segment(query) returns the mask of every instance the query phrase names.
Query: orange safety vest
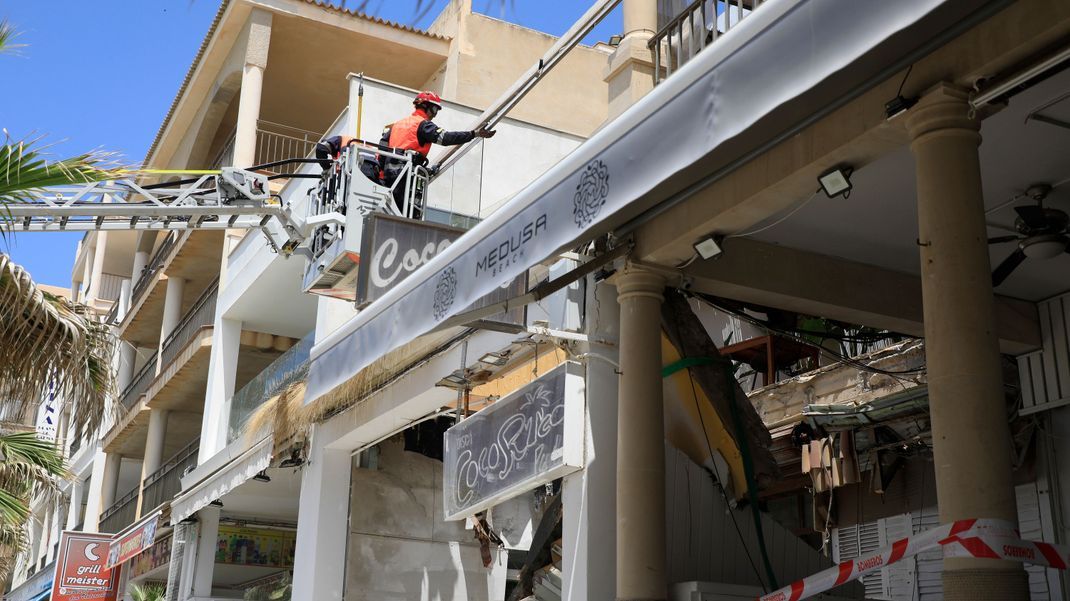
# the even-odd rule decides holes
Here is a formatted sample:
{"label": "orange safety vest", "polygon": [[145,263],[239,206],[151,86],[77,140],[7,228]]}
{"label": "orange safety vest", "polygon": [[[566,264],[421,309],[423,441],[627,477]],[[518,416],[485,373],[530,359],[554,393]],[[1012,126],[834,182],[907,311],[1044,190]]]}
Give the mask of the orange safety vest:
{"label": "orange safety vest", "polygon": [[419,126],[429,118],[423,111],[417,110],[413,114],[392,124],[388,143],[390,147],[402,150],[416,150],[426,157],[431,149],[431,143],[420,144],[417,134]]}

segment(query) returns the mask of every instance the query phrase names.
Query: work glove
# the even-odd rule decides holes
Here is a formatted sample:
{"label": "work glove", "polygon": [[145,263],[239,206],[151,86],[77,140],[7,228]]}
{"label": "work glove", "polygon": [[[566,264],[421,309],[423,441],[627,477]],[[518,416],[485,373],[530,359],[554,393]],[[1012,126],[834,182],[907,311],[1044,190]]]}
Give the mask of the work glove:
{"label": "work glove", "polygon": [[473,132],[475,137],[484,138],[491,138],[496,134],[496,130],[490,130],[485,127],[481,127]]}

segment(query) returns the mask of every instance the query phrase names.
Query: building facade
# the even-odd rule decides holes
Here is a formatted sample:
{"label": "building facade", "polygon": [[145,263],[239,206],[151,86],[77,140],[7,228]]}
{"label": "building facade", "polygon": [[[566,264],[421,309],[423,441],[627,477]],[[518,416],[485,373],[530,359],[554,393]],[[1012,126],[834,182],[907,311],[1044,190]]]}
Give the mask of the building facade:
{"label": "building facade", "polygon": [[[65,524],[115,534],[160,511],[158,540],[125,567],[125,582],[162,582],[170,599],[233,599],[275,594],[294,599],[749,599],[941,524],[967,519],[1000,520],[1029,540],[1065,544],[1065,485],[1059,477],[1070,366],[1067,302],[1066,99],[1070,6],[1051,0],[830,3],[813,0],[620,2],[624,28],[613,44],[574,47],[559,65],[543,62],[555,39],[473,12],[470,1],[454,0],[425,32],[306,0],[225,1],[145,161],[150,167],[251,166],[309,154],[318,140],[338,134],[376,140],[380,127],[407,113],[415,90],[432,89],[449,100],[437,121],[449,129],[468,129],[525,72],[552,68],[497,126],[499,132],[429,180],[423,224],[385,222],[441,237],[406,254],[383,220],[364,213],[360,252],[346,276],[381,279],[309,294],[303,256],[273,252],[266,232],[90,233],[79,250],[72,287],[114,324],[125,345],[117,361],[124,415],[71,457],[78,474]],[[1058,570],[989,558],[948,557],[930,549],[833,591],[840,599],[1064,599],[1068,586]],[[266,166],[279,204],[311,215],[320,165]],[[49,535],[41,533],[28,561],[47,564]],[[32,575],[11,597],[34,591]]]}

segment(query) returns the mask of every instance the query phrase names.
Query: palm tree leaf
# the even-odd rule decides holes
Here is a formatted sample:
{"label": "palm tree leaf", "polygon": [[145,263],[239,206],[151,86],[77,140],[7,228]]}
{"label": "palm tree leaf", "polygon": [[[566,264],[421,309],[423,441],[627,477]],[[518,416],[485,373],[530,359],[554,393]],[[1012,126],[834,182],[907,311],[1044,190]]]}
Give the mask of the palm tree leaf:
{"label": "palm tree leaf", "polygon": [[0,420],[29,424],[44,394],[53,384],[55,395],[68,407],[59,407],[70,411],[75,432],[91,432],[97,429],[113,406],[107,401],[114,386],[111,362],[114,339],[108,327],[92,319],[86,309],[61,298],[44,295],[35,285],[27,272],[0,252],[0,397],[6,400],[0,407]]}
{"label": "palm tree leaf", "polygon": [[24,44],[14,44],[13,41],[20,33],[5,19],[0,21],[0,53],[16,53],[18,48],[24,47]]}

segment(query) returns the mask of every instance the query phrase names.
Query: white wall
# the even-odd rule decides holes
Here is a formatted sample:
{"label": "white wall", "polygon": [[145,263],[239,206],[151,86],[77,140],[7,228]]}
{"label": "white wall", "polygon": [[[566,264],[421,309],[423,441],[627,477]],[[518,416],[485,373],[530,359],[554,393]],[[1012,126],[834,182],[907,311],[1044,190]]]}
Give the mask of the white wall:
{"label": "white wall", "polygon": [[479,548],[471,531],[464,529],[464,522],[447,522],[443,520],[442,489],[442,463],[413,452],[406,452],[399,436],[381,444],[377,470],[356,468],[353,472],[349,539],[346,576],[346,601],[370,601],[391,598],[415,600],[462,599],[474,601],[503,599],[504,594],[507,552],[491,548],[494,561],[489,568],[483,566]]}

